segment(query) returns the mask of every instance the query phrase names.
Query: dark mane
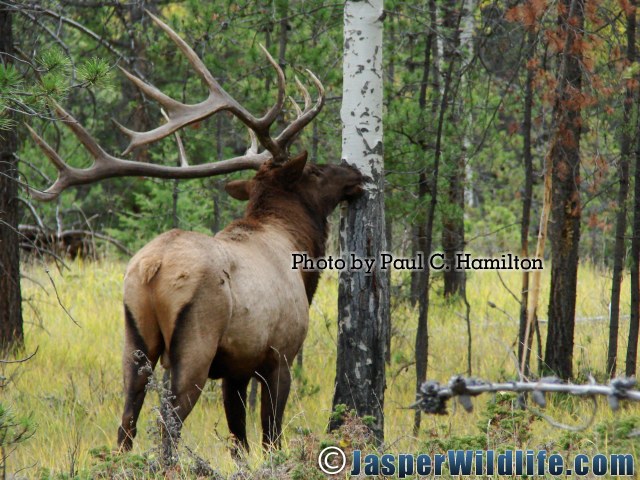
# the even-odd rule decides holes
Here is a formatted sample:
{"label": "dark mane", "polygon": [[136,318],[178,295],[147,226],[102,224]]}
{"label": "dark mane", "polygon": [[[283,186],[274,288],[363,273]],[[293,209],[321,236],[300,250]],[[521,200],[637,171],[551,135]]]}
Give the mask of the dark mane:
{"label": "dark mane", "polygon": [[[255,182],[252,195],[243,218],[235,221],[228,226],[226,230],[230,238],[241,241],[250,237],[253,232],[263,229],[265,225],[277,225],[288,233],[296,251],[303,252],[314,258],[324,256],[327,237],[329,231],[327,218],[323,210],[321,213],[304,192],[289,190],[273,185],[272,182]],[[312,271],[302,271],[302,277],[310,304],[320,279],[320,272]]]}
{"label": "dark mane", "polygon": [[328,222],[324,212],[318,212],[309,199],[305,198],[305,195],[295,191],[277,187],[266,182],[256,182],[252,197],[247,207],[243,221],[253,224],[255,223],[262,224],[276,223],[284,228],[289,234],[297,250],[305,252],[314,257],[323,256],[325,252],[325,245],[328,233]]}

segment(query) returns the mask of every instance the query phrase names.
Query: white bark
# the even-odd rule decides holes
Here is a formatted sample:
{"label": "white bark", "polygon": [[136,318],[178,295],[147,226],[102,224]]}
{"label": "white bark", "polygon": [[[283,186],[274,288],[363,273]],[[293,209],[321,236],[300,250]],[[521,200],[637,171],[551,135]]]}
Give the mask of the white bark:
{"label": "white bark", "polygon": [[[474,54],[473,36],[475,29],[475,24],[474,11],[476,7],[476,0],[466,0],[463,15],[461,21],[460,48],[462,56],[462,68],[466,69],[471,62]],[[472,147],[469,137],[469,132],[466,131],[463,138],[463,146],[465,158],[465,179],[464,194],[465,204],[472,208],[475,206],[475,197],[473,189],[473,170],[470,164],[467,155]],[[467,128],[473,125],[472,113],[469,109],[466,113],[468,123]],[[466,86],[468,81],[467,75],[463,75],[461,92],[466,92]]]}
{"label": "white bark", "polygon": [[[364,174],[372,178],[377,173],[382,174],[383,158],[382,144],[383,132],[382,120],[383,100],[382,73],[382,30],[383,0],[373,0],[371,1],[346,1],[345,8],[343,82],[343,99],[341,113],[341,119],[343,124],[342,141],[342,159],[348,163],[355,166]],[[376,188],[375,182],[368,182],[367,189]]]}
{"label": "white bark", "polygon": [[[347,1],[345,5],[343,103],[341,114],[343,125],[343,161],[357,168],[368,178],[364,185],[365,192],[362,197],[350,203],[343,213],[341,221],[340,244],[342,252],[352,253],[361,258],[377,257],[386,247],[383,188],[384,183],[382,129],[383,98],[382,77],[382,32],[383,0]],[[371,426],[377,440],[382,442],[384,433],[385,360],[389,336],[389,292],[387,271],[381,271],[377,261],[376,266],[370,274],[359,271],[341,271],[338,301],[339,318],[336,378],[333,405],[345,404],[361,416],[370,415],[375,418]],[[332,420],[330,427],[335,430],[340,422]]]}

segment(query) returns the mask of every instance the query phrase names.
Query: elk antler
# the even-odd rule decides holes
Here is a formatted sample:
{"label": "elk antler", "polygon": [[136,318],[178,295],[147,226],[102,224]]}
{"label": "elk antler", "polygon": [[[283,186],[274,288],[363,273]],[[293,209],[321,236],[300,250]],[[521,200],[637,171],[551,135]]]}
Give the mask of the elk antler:
{"label": "elk antler", "polygon": [[[249,169],[258,169],[265,161],[272,159],[274,163],[284,163],[288,158],[288,148],[302,130],[320,111],[324,103],[324,88],[312,71],[306,70],[320,95],[313,106],[307,89],[296,79],[296,83],[303,95],[305,106],[303,111],[294,102],[297,116],[275,139],[271,137],[269,131],[271,126],[282,111],[285,98],[285,78],[282,70],[265,48],[260,45],[277,74],[278,82],[278,93],[276,102],[263,117],[256,118],[224,90],[194,51],[178,34],[162,21],[147,11],[151,18],[173,41],[185,55],[197,74],[209,88],[209,97],[199,104],[186,104],[176,101],[159,90],[123,69],[123,73],[143,92],[157,101],[166,111],[167,123],[147,132],[136,132],[114,122],[130,139],[130,143],[123,154],[129,153],[134,148],[165,138],[187,125],[207,118],[220,111],[229,111],[248,127],[252,138],[252,145],[245,155],[218,162],[199,165],[186,165],[184,161],[180,167],[165,166],[126,160],[109,155],[75,118],[53,101],[54,107],[59,118],[68,126],[94,159],[93,166],[82,169],[69,166],[46,141],[27,125],[33,138],[58,171],[58,178],[47,190],[41,191],[28,187],[31,195],[38,200],[47,201],[55,199],[68,187],[92,183],[106,178],[128,176],[143,176],[180,179],[200,178]],[[258,141],[266,151],[258,153]]]}

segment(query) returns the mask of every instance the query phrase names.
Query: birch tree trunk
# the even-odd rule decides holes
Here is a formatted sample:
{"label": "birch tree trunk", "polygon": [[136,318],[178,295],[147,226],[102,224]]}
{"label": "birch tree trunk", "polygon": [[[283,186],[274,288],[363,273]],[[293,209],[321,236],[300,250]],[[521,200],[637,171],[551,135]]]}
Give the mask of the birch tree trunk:
{"label": "birch tree trunk", "polygon": [[[343,124],[342,145],[342,161],[358,168],[369,180],[365,186],[365,195],[348,205],[341,218],[340,245],[343,254],[352,253],[359,257],[377,258],[386,248],[383,187],[384,182],[382,120],[383,93],[382,84],[382,32],[383,0],[347,1],[345,5],[344,30],[343,100],[341,114]],[[385,356],[389,331],[389,282],[387,273],[380,270],[378,263],[369,276],[362,271],[340,271],[338,307],[339,312],[336,381],[333,407],[342,404],[356,411],[359,416],[371,416],[375,418],[371,427],[378,441],[383,441],[384,431]],[[332,419],[330,429],[338,428],[341,419]]]}

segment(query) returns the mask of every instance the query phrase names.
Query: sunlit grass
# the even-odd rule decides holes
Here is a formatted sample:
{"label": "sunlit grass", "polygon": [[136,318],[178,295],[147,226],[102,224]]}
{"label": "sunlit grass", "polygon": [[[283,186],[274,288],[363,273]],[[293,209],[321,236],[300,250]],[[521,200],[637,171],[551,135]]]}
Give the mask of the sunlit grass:
{"label": "sunlit grass", "polygon": [[[13,380],[3,392],[5,400],[19,413],[32,415],[36,428],[34,437],[11,453],[8,463],[8,472],[26,468],[22,474],[31,479],[42,467],[54,472],[69,472],[74,461],[76,469],[87,469],[95,463],[89,449],[105,445],[114,448],[122,408],[121,351],[123,340],[121,293],[125,264],[116,260],[96,263],[71,262],[69,271],[50,270],[51,279],[42,265],[27,266],[24,287],[27,353],[38,349],[37,355],[26,364],[5,366],[3,374]],[[452,408],[450,415],[424,418],[422,431],[417,438],[412,435],[413,411],[405,409],[414,401],[414,342],[417,311],[400,298],[407,290],[408,276],[394,276],[394,284],[405,283],[405,287],[394,287],[392,314],[393,335],[391,361],[387,368],[385,433],[389,452],[421,452],[428,438],[479,434],[477,424],[488,397],[476,400],[474,414]],[[324,435],[330,413],[335,369],[337,274],[330,272],[325,274],[311,309],[311,326],[304,348],[304,368],[295,383],[286,411],[284,451],[301,429]],[[495,380],[515,378],[516,368],[513,352],[517,335],[519,305],[494,271],[470,274],[467,288],[471,311],[473,376]],[[610,289],[609,273],[582,265],[578,287],[576,341],[574,356],[576,373],[604,372],[608,334],[607,320],[592,320],[592,316],[607,318]],[[467,340],[464,303],[446,302],[438,292],[440,284],[436,277],[429,322],[429,378],[445,382],[454,374],[466,372]],[[228,453],[228,436],[219,383],[211,381],[183,429],[183,442],[226,475],[238,469]],[[157,394],[151,392],[144,406],[134,452],[150,451],[158,441],[152,432],[156,419]],[[552,403],[546,412],[566,423],[579,423],[590,415],[591,405],[586,399]],[[532,423],[530,448],[554,447],[562,433],[541,420]],[[248,465],[258,465],[265,460],[260,447],[260,422],[257,412],[251,412],[247,423],[252,449]],[[510,292],[520,292],[521,273],[502,272],[502,279]],[[602,400],[594,424],[615,418]],[[628,320],[621,320],[620,359],[625,357]],[[546,318],[548,276],[544,276],[540,317]],[[625,281],[622,305],[624,315],[629,311],[628,285]],[[617,416],[640,415],[639,406],[628,406]],[[609,446],[591,443],[585,447],[591,451],[606,451]],[[543,323],[542,338],[547,334]],[[54,292],[52,280],[60,298]]]}

